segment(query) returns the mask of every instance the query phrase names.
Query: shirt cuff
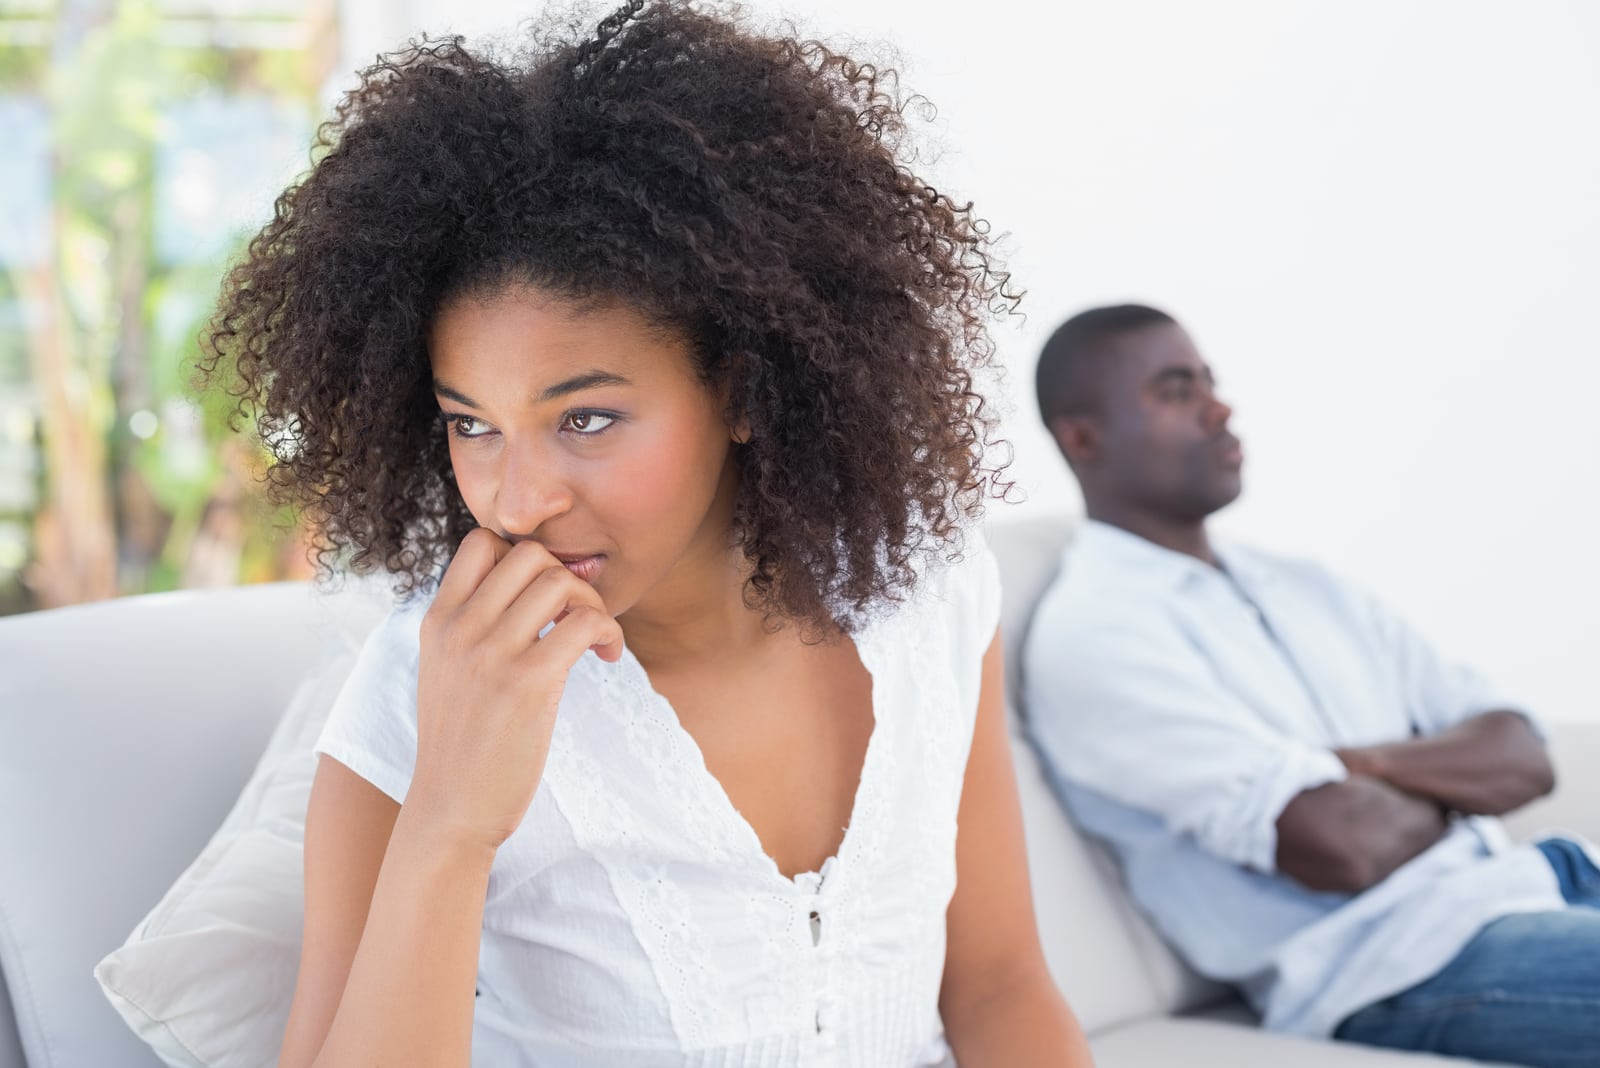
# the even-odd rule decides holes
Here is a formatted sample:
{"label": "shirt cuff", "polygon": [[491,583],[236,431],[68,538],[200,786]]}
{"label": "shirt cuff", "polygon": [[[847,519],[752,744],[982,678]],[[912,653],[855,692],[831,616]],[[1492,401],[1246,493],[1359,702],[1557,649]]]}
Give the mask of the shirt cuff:
{"label": "shirt cuff", "polygon": [[1348,778],[1348,770],[1332,751],[1315,747],[1295,745],[1287,747],[1275,755],[1273,766],[1263,776],[1253,794],[1249,817],[1243,822],[1248,840],[1241,843],[1242,863],[1262,873],[1276,873],[1277,821],[1290,802],[1301,793],[1329,783],[1340,782]]}

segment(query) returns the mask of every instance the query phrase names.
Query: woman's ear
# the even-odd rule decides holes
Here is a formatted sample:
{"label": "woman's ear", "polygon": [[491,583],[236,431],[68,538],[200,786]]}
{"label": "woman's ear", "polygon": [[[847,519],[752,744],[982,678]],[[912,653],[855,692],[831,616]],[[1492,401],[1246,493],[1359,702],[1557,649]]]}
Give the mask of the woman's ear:
{"label": "woman's ear", "polygon": [[728,427],[730,439],[736,444],[745,445],[751,440],[752,432],[748,416],[736,413],[732,400],[732,383],[725,378],[716,388],[717,395],[721,405],[724,420]]}

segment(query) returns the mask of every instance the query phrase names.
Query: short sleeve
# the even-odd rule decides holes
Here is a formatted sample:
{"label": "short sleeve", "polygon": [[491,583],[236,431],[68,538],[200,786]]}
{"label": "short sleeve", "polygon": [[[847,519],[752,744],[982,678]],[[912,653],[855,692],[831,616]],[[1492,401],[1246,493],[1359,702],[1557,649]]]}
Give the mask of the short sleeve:
{"label": "short sleeve", "polygon": [[952,630],[958,649],[973,650],[980,660],[995,637],[1001,618],[1002,594],[998,564],[980,528],[972,528],[965,531],[959,558],[942,566],[937,581],[937,598],[942,603],[947,626]]}
{"label": "short sleeve", "polygon": [[896,611],[901,620],[922,632],[918,642],[926,642],[950,668],[967,729],[974,723],[983,685],[983,660],[999,626],[1001,603],[999,568],[980,530],[969,528],[963,532],[958,554],[955,559],[937,561],[918,584],[913,604]]}
{"label": "short sleeve", "polygon": [[1027,726],[1041,755],[1058,778],[1159,818],[1173,833],[1190,835],[1203,849],[1223,859],[1267,874],[1276,871],[1277,820],[1289,802],[1301,792],[1348,776],[1334,753],[1272,729],[1222,685],[1203,657],[1153,603],[1135,616],[1125,612],[1082,626],[1074,625],[1047,601],[1031,629],[1025,655]]}
{"label": "short sleeve", "polygon": [[346,682],[336,698],[314,749],[340,762],[397,802],[403,802],[414,771],[417,745],[416,693],[420,627],[431,598],[416,596],[395,608],[367,639]]}
{"label": "short sleeve", "polygon": [[1002,606],[1002,592],[998,564],[992,551],[984,546],[980,563],[979,594],[977,617],[980,633],[993,637],[999,626]]}
{"label": "short sleeve", "polygon": [[981,533],[975,533],[970,536],[963,562],[965,569],[966,596],[969,604],[976,636],[983,650],[987,649],[999,625],[1002,605],[1002,594],[998,562]]}

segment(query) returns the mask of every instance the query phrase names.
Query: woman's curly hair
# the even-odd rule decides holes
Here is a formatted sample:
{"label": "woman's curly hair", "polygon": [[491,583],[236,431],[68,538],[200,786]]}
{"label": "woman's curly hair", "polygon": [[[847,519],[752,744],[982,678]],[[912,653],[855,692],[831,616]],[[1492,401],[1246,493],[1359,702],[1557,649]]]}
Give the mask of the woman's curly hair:
{"label": "woman's curly hair", "polygon": [[896,77],[815,42],[755,33],[734,13],[634,0],[589,31],[539,30],[511,57],[469,50],[459,38],[419,42],[372,65],[317,136],[319,158],[308,175],[277,198],[275,213],[231,272],[206,338],[198,381],[230,389],[274,455],[266,479],[273,499],[301,506],[318,534],[323,568],[347,550],[353,571],[390,570],[406,592],[436,573],[475,523],[457,491],[432,389],[426,337],[433,312],[452,296],[526,283],[578,298],[619,298],[691,338],[705,381],[728,388],[730,422],[746,422],[752,435],[737,451],[740,475],[734,530],[754,570],[747,593],[771,612],[798,620],[845,623],[913,584],[919,554],[959,553],[959,527],[1006,485],[983,455],[995,428],[972,378],[994,355],[986,321],[1017,301],[991,250],[986,223],[914,175]]}

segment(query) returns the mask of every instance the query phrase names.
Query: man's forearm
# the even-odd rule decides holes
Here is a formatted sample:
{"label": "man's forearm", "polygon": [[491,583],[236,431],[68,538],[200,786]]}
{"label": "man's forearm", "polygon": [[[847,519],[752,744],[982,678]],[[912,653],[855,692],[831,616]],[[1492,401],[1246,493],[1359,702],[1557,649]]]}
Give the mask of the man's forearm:
{"label": "man's forearm", "polygon": [[1405,792],[1381,780],[1357,774],[1345,780],[1306,790],[1290,802],[1277,821],[1277,869],[1311,890],[1355,894],[1367,890],[1437,842],[1446,832],[1449,822],[1438,803]]}
{"label": "man's forearm", "polygon": [[1352,774],[1376,777],[1406,792],[1433,800],[1453,810],[1471,814],[1499,815],[1511,811],[1552,790],[1555,775],[1544,746],[1526,718],[1512,711],[1491,711],[1475,717],[1437,735],[1380,745],[1335,751]]}

